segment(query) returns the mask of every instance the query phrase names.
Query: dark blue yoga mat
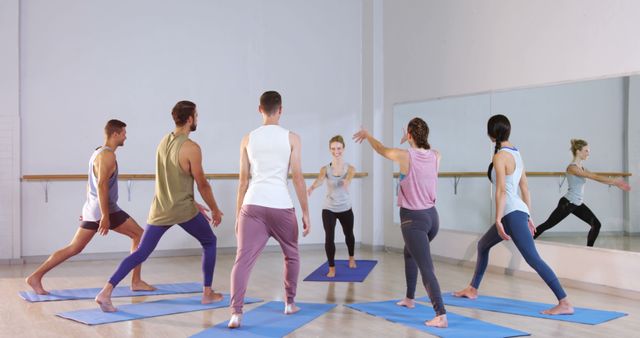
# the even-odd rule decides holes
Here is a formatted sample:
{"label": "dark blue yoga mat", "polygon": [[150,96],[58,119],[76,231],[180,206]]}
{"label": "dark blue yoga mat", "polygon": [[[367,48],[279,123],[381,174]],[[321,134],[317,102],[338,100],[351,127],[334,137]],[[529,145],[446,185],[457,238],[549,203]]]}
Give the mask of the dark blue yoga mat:
{"label": "dark blue yoga mat", "polygon": [[[628,315],[620,312],[598,310],[575,307],[575,313],[571,315],[551,315],[541,314],[540,311],[548,309],[556,305],[554,304],[549,304],[489,296],[480,296],[474,300],[453,296],[450,292],[443,295],[443,300],[446,305],[456,306],[519,315],[585,324],[595,325]],[[429,302],[428,297],[424,297],[417,300]]]}
{"label": "dark blue yoga mat", "polygon": [[440,337],[449,338],[466,338],[470,337],[479,338],[495,338],[508,337],[529,336],[530,334],[526,332],[516,330],[448,312],[447,311],[448,328],[437,328],[429,327],[424,324],[425,321],[434,317],[435,313],[432,308],[417,303],[415,308],[410,309],[396,305],[396,300],[389,301],[363,303],[347,304],[345,306],[400,324]]}
{"label": "dark blue yoga mat", "polygon": [[[222,301],[204,305],[200,303],[202,295],[183,298],[166,299],[133,304],[129,304],[117,306],[118,312],[108,313],[102,312],[97,305],[92,309],[72,311],[60,313],[57,316],[89,325],[94,325],[134,320],[181,313],[229,307],[229,296],[225,295]],[[261,299],[251,298],[245,298],[245,304],[248,304],[262,301]]]}
{"label": "dark blue yoga mat", "polygon": [[272,301],[264,304],[254,309],[243,314],[240,328],[230,329],[227,327],[228,321],[226,321],[199,333],[193,336],[198,338],[211,337],[282,337],[301,327],[334,308],[336,304],[296,303],[301,309],[298,313],[287,315],[283,314],[285,303]]}
{"label": "dark blue yoga mat", "polygon": [[[161,284],[153,285],[158,289],[154,291],[131,291],[129,286],[120,286],[115,288],[111,297],[122,297],[143,296],[158,295],[177,294],[202,292],[202,283],[190,282],[192,283],[183,283]],[[53,290],[47,295],[38,295],[31,291],[20,291],[19,296],[25,300],[31,302],[57,301],[66,300],[93,299],[100,292],[101,288],[82,288],[80,289],[73,289]]]}
{"label": "dark blue yoga mat", "polygon": [[363,282],[368,275],[378,262],[375,260],[356,260],[357,267],[354,269],[348,268],[348,260],[335,260],[336,276],[332,278],[327,277],[326,275],[329,269],[327,261],[303,280],[306,281],[338,282]]}

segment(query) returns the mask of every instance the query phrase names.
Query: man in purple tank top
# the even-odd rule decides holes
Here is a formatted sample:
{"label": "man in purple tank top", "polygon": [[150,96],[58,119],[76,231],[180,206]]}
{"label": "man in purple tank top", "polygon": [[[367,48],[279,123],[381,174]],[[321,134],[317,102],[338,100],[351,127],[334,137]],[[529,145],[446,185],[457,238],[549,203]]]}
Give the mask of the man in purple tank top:
{"label": "man in purple tank top", "polygon": [[[104,145],[96,149],[93,156],[90,165],[87,189],[87,200],[84,206],[80,225],[70,243],[65,247],[55,252],[35,271],[26,278],[26,282],[37,294],[44,295],[48,294],[42,284],[42,278],[49,271],[58,265],[81,252],[97,232],[104,236],[111,230],[132,238],[131,252],[137,248],[144,230],[128,214],[117,206],[117,164],[115,152],[119,146],[123,146],[126,139],[126,123],[114,119],[108,121],[104,129],[105,135]],[[135,291],[150,291],[156,289],[141,279],[141,267],[137,266],[133,271],[131,289]]]}

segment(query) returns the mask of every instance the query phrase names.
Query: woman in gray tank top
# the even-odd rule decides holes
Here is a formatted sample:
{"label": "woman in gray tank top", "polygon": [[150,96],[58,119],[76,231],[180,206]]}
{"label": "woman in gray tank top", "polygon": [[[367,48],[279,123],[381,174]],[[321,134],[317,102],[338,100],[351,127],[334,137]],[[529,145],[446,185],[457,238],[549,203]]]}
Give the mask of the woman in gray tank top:
{"label": "woman in gray tank top", "polygon": [[356,268],[356,262],[354,256],[355,239],[354,234],[354,216],[352,210],[349,192],[349,185],[355,173],[355,168],[344,161],[343,154],[345,145],[342,136],[338,135],[330,139],[329,144],[330,151],[332,155],[332,161],[327,165],[321,168],[319,175],[307,191],[309,195],[326,180],[327,182],[327,193],[324,201],[322,213],[323,224],[325,231],[325,249],[328,261],[329,270],[326,276],[332,278],[336,276],[335,262],[335,252],[336,250],[334,241],[336,221],[339,220],[342,227],[349,255],[349,268]]}
{"label": "woman in gray tank top", "polygon": [[587,246],[593,246],[601,228],[601,223],[587,205],[583,203],[584,187],[588,178],[604,184],[613,185],[625,191],[629,191],[631,186],[622,179],[615,179],[602,176],[592,173],[584,168],[583,163],[590,156],[590,150],[587,142],[580,139],[571,139],[571,149],[573,156],[573,160],[568,166],[566,170],[566,174],[568,185],[568,192],[560,199],[556,208],[545,222],[538,226],[534,238],[538,238],[542,233],[556,225],[570,214],[573,214],[591,226],[591,228],[588,234],[587,242]]}

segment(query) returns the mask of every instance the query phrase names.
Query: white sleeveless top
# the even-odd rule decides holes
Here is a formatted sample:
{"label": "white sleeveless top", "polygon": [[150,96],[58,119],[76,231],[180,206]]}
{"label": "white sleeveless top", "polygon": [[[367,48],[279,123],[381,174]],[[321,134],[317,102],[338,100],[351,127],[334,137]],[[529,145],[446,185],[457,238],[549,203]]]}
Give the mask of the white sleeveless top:
{"label": "white sleeveless top", "polygon": [[[529,210],[526,204],[521,198],[519,192],[519,184],[522,174],[524,166],[520,153],[516,148],[503,147],[498,151],[504,151],[511,154],[513,156],[515,163],[515,171],[510,175],[506,175],[505,180],[506,199],[503,216],[505,216],[514,211],[521,211],[529,214]],[[492,180],[495,184],[496,181],[495,176],[495,168],[492,172]]]}
{"label": "white sleeveless top", "polygon": [[[88,166],[88,184],[87,197],[82,210],[82,221],[98,222],[102,217],[99,201],[98,190],[98,181],[93,169],[94,162],[97,156],[106,150],[113,150],[105,145],[95,150],[90,158]],[[118,167],[116,161],[116,169],[108,181],[109,195],[109,213],[111,214],[121,210],[117,204],[118,198]]]}
{"label": "white sleeveless top", "polygon": [[271,208],[286,209],[293,208],[293,203],[289,193],[287,181],[288,177],[291,152],[291,146],[289,140],[289,130],[285,129],[278,125],[263,125],[250,133],[248,144],[246,148],[250,165],[251,180],[243,201],[243,205],[257,205]]}

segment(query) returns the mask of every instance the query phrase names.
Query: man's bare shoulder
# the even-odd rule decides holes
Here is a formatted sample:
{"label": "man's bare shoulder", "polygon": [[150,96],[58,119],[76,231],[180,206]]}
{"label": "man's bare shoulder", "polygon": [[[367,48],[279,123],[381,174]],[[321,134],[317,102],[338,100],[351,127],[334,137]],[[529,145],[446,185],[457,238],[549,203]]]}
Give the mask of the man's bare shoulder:
{"label": "man's bare shoulder", "polygon": [[248,133],[244,135],[241,141],[241,144],[244,145],[248,144],[250,137],[251,133]]}
{"label": "man's bare shoulder", "polygon": [[201,148],[198,143],[190,139],[186,141],[183,143],[182,148],[183,149],[187,151],[200,151],[201,149]]}
{"label": "man's bare shoulder", "polygon": [[292,144],[300,144],[301,140],[299,135],[292,131],[289,131],[289,139]]}
{"label": "man's bare shoulder", "polygon": [[115,161],[116,157],[115,153],[113,150],[109,149],[104,149],[103,151],[99,153],[96,157],[97,160],[102,162],[105,161]]}

